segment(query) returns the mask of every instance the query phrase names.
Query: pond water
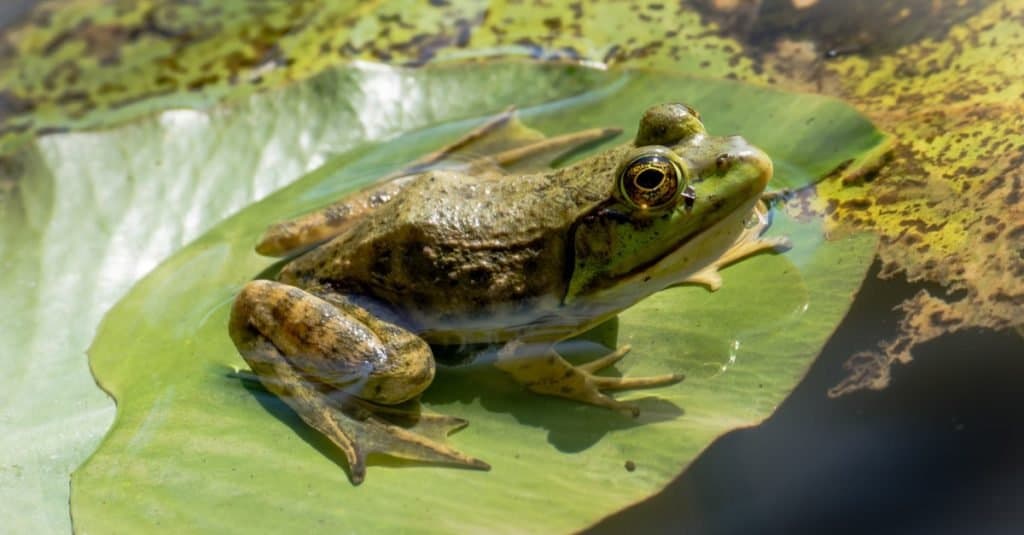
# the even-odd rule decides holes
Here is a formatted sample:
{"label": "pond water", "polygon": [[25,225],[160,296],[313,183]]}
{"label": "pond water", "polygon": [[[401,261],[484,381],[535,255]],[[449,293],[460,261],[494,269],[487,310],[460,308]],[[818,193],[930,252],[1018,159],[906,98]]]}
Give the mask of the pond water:
{"label": "pond water", "polygon": [[1024,488],[1024,396],[1019,383],[1024,374],[1020,337],[1015,333],[973,329],[946,336],[917,348],[915,361],[894,371],[892,384],[884,391],[864,391],[829,400],[826,392],[846,375],[843,365],[850,354],[870,347],[877,340],[892,336],[899,318],[891,309],[923,287],[900,280],[878,280],[876,264],[846,318],[802,383],[767,422],[756,428],[733,432],[715,442],[687,471],[653,499],[610,517],[587,533],[612,534],[635,530],[651,533],[1017,533],[1024,524],[1020,489]]}

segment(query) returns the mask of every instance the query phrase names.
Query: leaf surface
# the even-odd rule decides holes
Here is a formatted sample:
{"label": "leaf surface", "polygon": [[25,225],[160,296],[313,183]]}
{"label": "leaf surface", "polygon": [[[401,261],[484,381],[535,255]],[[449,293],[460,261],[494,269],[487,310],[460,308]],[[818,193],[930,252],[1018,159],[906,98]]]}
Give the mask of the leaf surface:
{"label": "leaf surface", "polygon": [[[385,458],[371,459],[366,483],[357,488],[348,484],[342,456],[274,397],[239,380],[232,372],[245,367],[226,334],[228,307],[239,287],[272,263],[250,251],[266,224],[322,205],[472,127],[472,123],[448,123],[334,157],[297,182],[218,225],[149,274],[107,316],[90,354],[96,378],[118,401],[118,418],[98,451],[73,477],[72,509],[77,528],[87,532],[132,531],[243,531],[255,524],[267,531],[312,529],[326,524],[340,530],[491,531],[577,530],[659,490],[721,433],[762,421],[796,384],[845,312],[873,254],[874,239],[860,236],[825,243],[818,222],[793,223],[780,214],[773,231],[792,235],[796,247],[786,255],[756,257],[725,270],[723,289],[713,294],[698,288],[676,288],[657,295],[623,313],[618,324],[618,342],[633,344],[635,352],[617,367],[624,374],[641,375],[683,371],[689,379],[678,385],[624,395],[638,400],[644,412],[638,421],[597,408],[529,394],[499,372],[483,365],[444,369],[422,399],[429,409],[469,420],[471,425],[451,438],[454,447],[490,462],[491,473],[419,466]],[[491,97],[471,109],[492,113],[519,102],[525,122],[551,135],[593,126],[619,126],[631,137],[641,112],[651,103],[682,99],[701,110],[712,134],[741,133],[768,151],[778,164],[780,185],[804,186],[885,139],[863,118],[837,101],[661,73],[588,71],[575,68],[495,64],[390,72],[403,87],[437,87],[441,79],[461,82],[426,111],[451,106],[453,119],[471,103],[456,96],[482,94]],[[532,107],[520,93],[496,99],[495,84],[512,76],[535,81],[528,86],[554,88]],[[282,110],[307,108],[320,99],[336,98],[329,91],[276,97]],[[372,131],[377,108],[360,108],[356,120]],[[368,74],[354,70],[324,75],[360,77]],[[593,343],[580,342],[583,352],[600,351]],[[226,151],[234,137],[218,140]]]}

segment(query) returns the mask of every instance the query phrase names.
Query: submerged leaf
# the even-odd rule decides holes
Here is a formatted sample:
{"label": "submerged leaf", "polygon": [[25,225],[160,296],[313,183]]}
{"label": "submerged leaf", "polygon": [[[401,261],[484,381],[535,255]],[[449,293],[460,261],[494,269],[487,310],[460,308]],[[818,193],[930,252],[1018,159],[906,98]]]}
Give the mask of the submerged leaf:
{"label": "submerged leaf", "polygon": [[199,106],[304,79],[328,67],[361,59],[389,60],[394,54],[400,62],[416,62],[431,57],[437,48],[454,43],[470,21],[476,20],[486,1],[461,1],[446,5],[392,1],[358,2],[354,1],[276,0],[257,2],[230,0],[108,2],[92,0],[58,0],[40,4],[23,24],[4,32],[0,47],[0,113],[0,155],[37,133],[115,124],[162,108]]}
{"label": "submerged leaf", "polygon": [[[886,164],[862,180],[828,181],[818,186],[818,198],[813,204],[815,212],[829,214],[830,226],[869,230],[881,235],[882,278],[903,274],[909,280],[939,283],[946,290],[937,294],[924,290],[901,304],[900,334],[850,358],[851,375],[831,392],[837,395],[863,388],[881,388],[888,385],[892,363],[909,361],[915,346],[948,333],[972,327],[1007,329],[1020,326],[1024,315],[1024,103],[1024,6],[1019,2],[987,2],[984,9],[964,22],[951,26],[939,40],[925,39],[902,46],[889,53],[870,57],[850,56],[816,66],[817,79],[785,81],[786,85],[810,89],[818,86],[851,102],[894,136],[894,148]],[[794,70],[793,58],[777,58],[779,70]]]}
{"label": "submerged leaf", "polygon": [[54,0],[39,5],[25,21],[0,36],[0,155],[38,133],[71,130],[118,123],[153,111],[179,106],[200,106],[308,78],[328,68],[361,59],[409,66],[468,57],[516,56],[536,59],[655,65],[681,72],[740,79],[757,78],[751,61],[743,57],[734,41],[707,31],[697,12],[680,5],[627,3],[616,0],[589,0],[572,4],[485,0],[452,0],[447,2],[282,0],[256,2],[219,0],[111,2],[92,0]]}
{"label": "submerged leaf", "polygon": [[[528,394],[501,373],[484,364],[442,369],[421,401],[433,411],[468,420],[470,426],[449,438],[455,448],[490,462],[492,472],[475,472],[371,458],[369,478],[360,488],[348,485],[344,456],[275,397],[238,379],[235,371],[245,367],[227,335],[227,309],[238,289],[272,262],[250,250],[265,225],[319,206],[448,141],[472,125],[452,123],[429,130],[407,134],[389,143],[335,157],[293,185],[220,224],[144,278],[108,315],[89,355],[99,383],[118,399],[118,419],[98,451],[73,477],[72,509],[77,528],[87,531],[240,531],[256,522],[266,531],[302,531],[326,524],[341,530],[476,531],[502,529],[561,531],[579,529],[660,489],[719,434],[764,420],[796,384],[844,314],[874,252],[874,239],[862,235],[825,243],[818,222],[796,223],[779,215],[772,232],[791,235],[795,248],[785,255],[756,257],[724,270],[724,287],[714,294],[691,286],[664,291],[629,310],[619,318],[619,341],[634,346],[634,354],[616,366],[625,375],[685,372],[688,380],[678,385],[623,395],[642,406],[638,421],[604,409]],[[780,185],[799,188],[873,149],[885,139],[868,122],[837,101],[662,73],[606,72],[512,64],[451,67],[418,71],[389,71],[403,87],[435,86],[458,77],[458,91],[418,110],[429,120],[463,116],[467,108],[495,114],[509,104],[519,104],[526,123],[551,135],[597,126],[622,127],[630,137],[642,111],[656,101],[684,100],[700,109],[712,134],[740,133],[774,156]],[[571,79],[579,90],[546,93],[550,103],[532,107],[522,96],[496,91],[498,82],[512,75],[534,88],[563,87]],[[273,99],[283,109],[329,108],[337,92],[296,92]],[[312,117],[292,141],[300,145],[328,120]],[[371,131],[378,126],[375,108],[360,108],[357,117]],[[569,353],[595,354],[593,343],[580,342],[564,349]],[[111,133],[108,144],[139,144],[137,137]],[[326,76],[359,79],[368,73],[358,70]],[[477,94],[489,95],[485,102],[452,101]],[[218,137],[225,151],[241,140]],[[252,179],[239,173],[230,180],[243,185]],[[385,110],[404,104],[381,103]]]}

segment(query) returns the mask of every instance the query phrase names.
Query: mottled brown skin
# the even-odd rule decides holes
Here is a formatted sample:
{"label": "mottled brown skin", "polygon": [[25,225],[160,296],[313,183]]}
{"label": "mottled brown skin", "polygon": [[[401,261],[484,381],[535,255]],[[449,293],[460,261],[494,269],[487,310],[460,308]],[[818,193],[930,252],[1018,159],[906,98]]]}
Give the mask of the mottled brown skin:
{"label": "mottled brown skin", "polygon": [[[613,196],[616,170],[627,148],[619,148],[574,166],[549,173],[518,176],[473,177],[446,171],[427,172],[399,193],[391,202],[366,215],[356,228],[290,262],[280,273],[279,281],[301,287],[324,285],[344,293],[375,297],[399,312],[407,328],[423,334],[431,342],[503,341],[509,336],[495,336],[494,329],[533,322],[558,307],[567,289],[573,227],[566,225],[566,214],[585,214]],[[572,180],[583,166],[594,180]]]}
{"label": "mottled brown skin", "polygon": [[[286,264],[275,281],[252,281],[242,290],[233,307],[230,330],[237,347],[266,387],[286,400],[307,423],[324,433],[348,454],[353,481],[361,481],[366,453],[376,451],[409,458],[483,468],[487,465],[424,436],[396,435],[393,426],[376,420],[383,407],[417,397],[431,382],[436,368],[428,343],[504,342],[495,364],[532,391],[599,405],[635,415],[638,408],[608,396],[605,390],[658,386],[682,380],[681,374],[633,378],[596,376],[596,372],[619,361],[629,349],[625,347],[591,363],[573,367],[554,350],[554,344],[604,320],[657,290],[691,279],[706,282],[719,257],[726,262],[779,245],[750,235],[744,224],[771,175],[771,160],[740,138],[707,136],[693,110],[681,104],[651,107],[641,120],[637,142],[614,148],[564,169],[531,174],[434,170],[390,181],[300,219],[273,226],[258,247],[276,254],[313,247]],[[645,204],[647,186],[663,191],[666,172],[675,176],[666,203],[653,208]],[[521,157],[550,150],[552,145],[541,140],[507,153]],[[661,159],[655,175],[644,174],[652,157]],[[636,172],[625,172],[642,158],[646,167]],[[451,430],[465,422],[437,424]]]}
{"label": "mottled brown skin", "polygon": [[[399,403],[408,399],[410,390],[424,390],[434,377],[434,368],[429,347],[422,339],[405,330],[378,319],[361,308],[349,305],[343,297],[322,289],[311,292],[292,286],[257,279],[244,287],[233,309],[231,331],[235,337],[251,337],[256,333],[272,342],[294,368],[321,383],[339,389],[357,386],[360,397],[385,404]],[[383,352],[385,348],[403,358],[390,358]]]}

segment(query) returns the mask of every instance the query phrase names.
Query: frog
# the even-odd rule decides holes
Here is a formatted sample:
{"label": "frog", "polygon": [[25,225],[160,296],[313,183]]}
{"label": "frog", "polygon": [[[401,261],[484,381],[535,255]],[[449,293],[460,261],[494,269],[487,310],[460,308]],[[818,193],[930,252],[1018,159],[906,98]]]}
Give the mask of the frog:
{"label": "frog", "polygon": [[[425,411],[416,404],[439,370],[432,347],[481,344],[498,348],[492,364],[531,392],[603,407],[635,418],[640,408],[612,396],[615,391],[669,386],[684,379],[682,372],[640,377],[602,375],[631,351],[625,345],[589,362],[573,365],[560,354],[555,345],[605,322],[651,294],[680,284],[699,284],[713,290],[721,284],[719,268],[763,251],[784,251],[789,245],[785,238],[761,236],[769,221],[762,197],[774,170],[770,156],[741,137],[708,134],[698,112],[684,103],[651,105],[642,115],[633,139],[556,169],[549,164],[568,153],[619,133],[616,129],[596,128],[556,137],[496,135],[524,131],[513,109],[390,177],[307,215],[272,225],[256,245],[257,253],[287,258],[274,278],[251,280],[242,287],[230,308],[229,333],[239,352],[263,387],[284,400],[305,423],[325,436],[343,452],[352,484],[364,481],[368,454],[379,453],[420,462],[487,470],[490,464],[448,445],[448,434],[469,424],[465,420]],[[516,138],[512,143],[492,143],[501,137]]]}

